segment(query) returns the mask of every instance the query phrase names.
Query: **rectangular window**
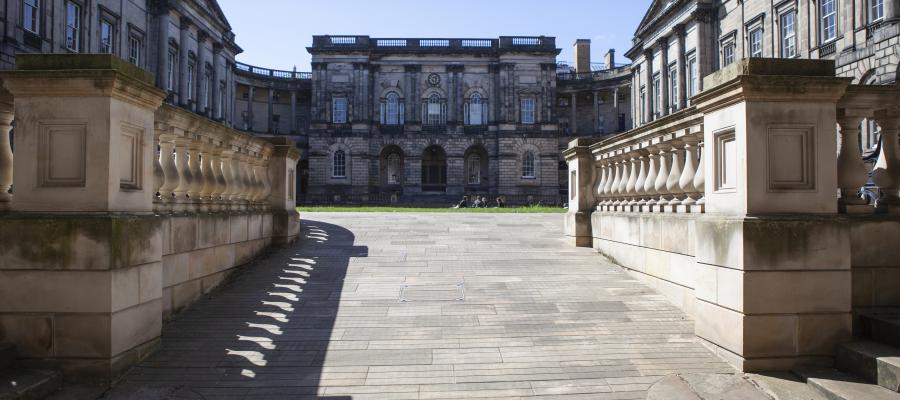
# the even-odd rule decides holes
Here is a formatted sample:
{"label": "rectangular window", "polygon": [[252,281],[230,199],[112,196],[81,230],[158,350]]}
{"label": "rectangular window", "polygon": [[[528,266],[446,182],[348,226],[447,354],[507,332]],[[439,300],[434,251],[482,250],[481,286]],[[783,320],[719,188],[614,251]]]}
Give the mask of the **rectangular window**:
{"label": "rectangular window", "polygon": [[170,50],[168,54],[167,61],[167,85],[166,89],[171,92],[175,91],[176,79],[177,53],[173,50]]}
{"label": "rectangular window", "polygon": [[820,43],[830,42],[836,38],[837,10],[836,9],[835,0],[821,0],[820,7],[820,35],[821,33]]}
{"label": "rectangular window", "polygon": [[725,66],[732,64],[735,60],[734,58],[735,46],[734,42],[728,42],[723,44],[722,61],[722,65]]}
{"label": "rectangular window", "polygon": [[658,73],[653,76],[652,82],[653,86],[651,113],[655,116],[661,115],[661,79]]}
{"label": "rectangular window", "polygon": [[187,88],[186,99],[190,101],[194,99],[194,94],[195,90],[194,87],[195,83],[196,67],[196,61],[192,59],[188,61],[187,76]]}
{"label": "rectangular window", "polygon": [[639,99],[640,97],[640,120],[644,122],[648,121],[647,115],[646,104],[647,106],[646,97],[646,87],[641,85]]}
{"label": "rectangular window", "polygon": [[41,0],[23,0],[23,28],[31,33],[38,34],[40,17],[39,2]]}
{"label": "rectangular window", "polygon": [[141,60],[141,56],[143,45],[142,38],[134,35],[130,35],[129,38],[129,62],[136,66],[140,66]]}
{"label": "rectangular window", "polygon": [[669,65],[668,79],[669,77],[669,93],[668,93],[670,109],[673,111],[679,109],[678,100],[678,70],[676,64]]}
{"label": "rectangular window", "polygon": [[212,79],[213,71],[211,66],[207,64],[204,74],[203,87],[203,107],[206,109],[210,109],[212,104]]}
{"label": "rectangular window", "polygon": [[66,1],[66,48],[71,51],[76,52],[80,52],[80,44],[81,38],[80,34],[81,22],[80,6],[70,1]]}
{"label": "rectangular window", "polygon": [[100,53],[112,53],[114,46],[114,29],[113,24],[109,21],[101,18],[100,25]]}
{"label": "rectangular window", "polygon": [[781,41],[780,56],[784,58],[791,58],[796,57],[796,36],[795,13],[793,10],[781,14],[779,18],[780,23]]}
{"label": "rectangular window", "polygon": [[224,119],[226,115],[225,109],[226,111],[226,100],[227,98],[226,85],[224,82],[220,82],[219,87],[219,107],[216,117]]}
{"label": "rectangular window", "polygon": [[687,85],[686,89],[687,93],[688,105],[690,104],[690,98],[694,96],[699,90],[698,64],[697,61],[696,56],[690,56],[687,61],[687,68],[686,70],[688,75],[686,81],[687,81]]}
{"label": "rectangular window", "polygon": [[749,36],[749,43],[750,57],[762,57],[763,55],[762,45],[763,41],[763,33],[761,28],[757,28],[750,31]]}
{"label": "rectangular window", "polygon": [[332,122],[339,124],[347,123],[347,99],[339,97],[333,99],[333,117]]}
{"label": "rectangular window", "polygon": [[869,18],[870,23],[878,21],[884,19],[884,9],[883,4],[884,6],[883,0],[869,0],[870,4],[869,11],[870,11]]}
{"label": "rectangular window", "polygon": [[521,101],[521,123],[526,124],[535,124],[535,100],[532,98],[523,98]]}

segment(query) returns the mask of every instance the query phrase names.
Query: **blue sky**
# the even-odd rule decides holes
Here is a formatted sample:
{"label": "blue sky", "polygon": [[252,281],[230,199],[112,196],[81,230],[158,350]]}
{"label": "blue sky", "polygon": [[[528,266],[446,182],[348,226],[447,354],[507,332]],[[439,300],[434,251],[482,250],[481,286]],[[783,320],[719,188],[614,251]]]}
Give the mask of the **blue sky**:
{"label": "blue sky", "polygon": [[357,34],[375,37],[416,37],[495,38],[499,36],[528,35],[557,36],[557,46],[563,50],[558,61],[573,61],[572,45],[577,38],[592,39],[592,60],[601,63],[607,48],[616,48],[617,62],[627,62],[624,56],[636,27],[652,0],[479,0],[265,0],[219,0],[244,52],[237,57],[239,61],[264,67],[289,70],[296,66],[299,71],[310,71],[310,58],[305,48],[310,45],[312,35],[327,34]]}

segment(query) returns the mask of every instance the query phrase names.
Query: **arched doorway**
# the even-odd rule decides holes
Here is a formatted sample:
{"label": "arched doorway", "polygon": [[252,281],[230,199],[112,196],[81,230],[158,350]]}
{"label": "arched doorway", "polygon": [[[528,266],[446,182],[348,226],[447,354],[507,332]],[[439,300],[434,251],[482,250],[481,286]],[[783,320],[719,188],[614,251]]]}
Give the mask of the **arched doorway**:
{"label": "arched doorway", "polygon": [[385,146],[381,153],[379,161],[380,181],[381,185],[385,186],[392,185],[401,185],[404,181],[404,156],[402,150],[396,145]]}
{"label": "arched doorway", "polygon": [[445,151],[440,146],[432,145],[425,149],[422,157],[421,178],[422,192],[445,192],[447,179],[447,159]]}
{"label": "arched doorway", "polygon": [[465,184],[470,187],[476,187],[486,185],[488,180],[488,155],[483,146],[477,144],[469,147],[466,151],[464,156],[465,174]]}

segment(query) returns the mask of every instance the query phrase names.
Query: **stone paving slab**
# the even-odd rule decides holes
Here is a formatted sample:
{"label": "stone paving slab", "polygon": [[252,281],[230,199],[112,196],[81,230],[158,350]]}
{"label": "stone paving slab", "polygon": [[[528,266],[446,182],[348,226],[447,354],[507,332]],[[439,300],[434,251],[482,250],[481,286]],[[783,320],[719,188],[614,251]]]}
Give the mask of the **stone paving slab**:
{"label": "stone paving slab", "polygon": [[693,322],[661,296],[587,249],[571,247],[563,241],[561,214],[319,213],[304,215],[302,242],[271,252],[164,326],[161,348],[131,371],[105,398],[235,399],[312,398],[341,399],[443,399],[447,398],[644,399],[650,386],[672,373],[734,372],[728,365],[708,352],[693,336]]}

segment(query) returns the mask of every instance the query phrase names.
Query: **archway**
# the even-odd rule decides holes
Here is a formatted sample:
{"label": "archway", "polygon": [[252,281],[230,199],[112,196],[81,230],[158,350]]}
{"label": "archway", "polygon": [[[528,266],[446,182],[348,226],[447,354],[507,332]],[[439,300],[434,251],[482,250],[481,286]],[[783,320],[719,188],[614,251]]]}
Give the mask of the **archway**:
{"label": "archway", "polygon": [[428,147],[424,150],[422,158],[421,177],[422,192],[445,192],[447,180],[447,159],[446,154],[443,148],[437,145],[433,145]]}
{"label": "archway", "polygon": [[479,186],[488,184],[488,153],[481,144],[476,144],[469,147],[465,152],[464,161],[465,168],[464,173],[465,184],[468,186]]}
{"label": "archway", "polygon": [[384,186],[389,185],[401,185],[404,181],[405,174],[404,171],[404,155],[400,147],[393,145],[389,145],[382,149],[379,159],[379,178],[380,184]]}

